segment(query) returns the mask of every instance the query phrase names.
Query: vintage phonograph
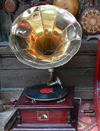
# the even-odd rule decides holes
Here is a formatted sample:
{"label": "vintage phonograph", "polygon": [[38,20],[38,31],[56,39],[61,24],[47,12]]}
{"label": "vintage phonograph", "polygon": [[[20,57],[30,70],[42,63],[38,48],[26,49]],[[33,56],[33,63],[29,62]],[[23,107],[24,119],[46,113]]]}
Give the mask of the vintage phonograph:
{"label": "vintage phonograph", "polygon": [[55,131],[69,130],[67,131],[77,130],[78,108],[78,104],[74,102],[74,87],[65,87],[61,82],[58,76],[54,82],[53,79],[53,68],[63,65],[69,61],[78,51],[81,45],[81,41],[82,31],[80,26],[73,15],[66,10],[57,7],[52,5],[43,5],[34,7],[27,10],[20,15],[13,23],[11,28],[11,32],[9,40],[11,49],[12,49],[18,59],[25,64],[26,64],[39,69],[48,69],[50,73],[50,78],[46,84],[42,84],[34,85],[31,87],[25,88],[20,97],[15,108],[18,109],[17,114],[17,121],[15,125],[12,129],[12,131],[27,130],[27,131],[31,130],[35,130],[43,131],[41,130],[50,131],[52,130]]}

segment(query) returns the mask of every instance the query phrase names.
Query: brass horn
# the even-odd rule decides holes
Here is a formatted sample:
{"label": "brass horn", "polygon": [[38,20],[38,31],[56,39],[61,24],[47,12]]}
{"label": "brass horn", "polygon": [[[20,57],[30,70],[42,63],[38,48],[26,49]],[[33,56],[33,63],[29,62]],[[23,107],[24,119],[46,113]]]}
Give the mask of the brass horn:
{"label": "brass horn", "polygon": [[47,69],[60,66],[65,64],[66,63],[76,54],[80,47],[81,43],[82,30],[79,24],[73,15],[66,10],[52,5],[41,5],[43,6],[39,6],[33,7],[23,12],[20,16],[16,18],[12,25],[11,29],[11,33],[9,38],[10,46],[18,59],[25,64],[26,64],[39,69]]}

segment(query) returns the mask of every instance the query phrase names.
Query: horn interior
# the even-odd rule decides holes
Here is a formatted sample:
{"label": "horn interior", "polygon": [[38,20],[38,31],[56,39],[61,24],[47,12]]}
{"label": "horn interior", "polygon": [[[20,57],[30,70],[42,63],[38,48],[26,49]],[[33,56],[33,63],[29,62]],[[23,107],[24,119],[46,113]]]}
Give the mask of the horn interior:
{"label": "horn interior", "polygon": [[33,7],[31,8],[22,13],[13,23],[11,29],[11,33],[9,39],[10,45],[15,54],[20,61],[33,67],[41,69],[46,69],[54,67],[60,66],[66,63],[76,54],[80,47],[81,43],[81,39],[82,33],[81,28],[79,24],[76,20],[74,16],[66,10],[57,7],[52,5],[41,5],[43,6]]}

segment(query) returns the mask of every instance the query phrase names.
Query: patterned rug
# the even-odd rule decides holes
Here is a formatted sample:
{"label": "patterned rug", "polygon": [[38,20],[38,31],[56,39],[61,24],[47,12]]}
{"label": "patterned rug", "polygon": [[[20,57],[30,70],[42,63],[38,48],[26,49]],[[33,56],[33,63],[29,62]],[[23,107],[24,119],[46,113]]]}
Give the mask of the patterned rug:
{"label": "patterned rug", "polygon": [[[79,110],[78,125],[78,131],[98,131],[97,123],[96,122],[95,113],[83,113],[79,111],[81,110]],[[81,109],[83,110],[94,109],[94,105],[93,101],[84,101],[83,100]]]}

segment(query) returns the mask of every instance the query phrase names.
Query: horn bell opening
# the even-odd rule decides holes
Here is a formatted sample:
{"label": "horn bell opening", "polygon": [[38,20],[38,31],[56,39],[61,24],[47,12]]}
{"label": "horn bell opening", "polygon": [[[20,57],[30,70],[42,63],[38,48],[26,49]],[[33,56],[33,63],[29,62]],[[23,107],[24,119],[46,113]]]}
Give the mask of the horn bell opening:
{"label": "horn bell opening", "polygon": [[19,17],[16,18],[12,25],[11,29],[11,33],[9,39],[10,46],[13,51],[18,59],[19,60],[25,64],[26,64],[39,69],[46,69],[56,67],[63,65],[69,61],[78,51],[81,45],[82,30],[79,24],[73,15],[66,10],[57,7],[52,5],[41,5],[43,6],[33,7],[31,8],[22,13]]}

